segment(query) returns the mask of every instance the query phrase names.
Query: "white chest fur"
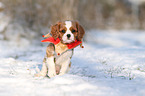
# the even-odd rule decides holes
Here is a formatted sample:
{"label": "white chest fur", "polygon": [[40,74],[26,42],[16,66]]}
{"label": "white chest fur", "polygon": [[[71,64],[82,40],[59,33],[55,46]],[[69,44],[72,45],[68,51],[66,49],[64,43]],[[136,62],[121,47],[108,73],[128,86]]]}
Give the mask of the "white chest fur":
{"label": "white chest fur", "polygon": [[73,50],[71,49],[66,51],[60,55],[59,56],[55,55],[55,63],[56,65],[60,65],[67,60],[71,58],[73,54]]}

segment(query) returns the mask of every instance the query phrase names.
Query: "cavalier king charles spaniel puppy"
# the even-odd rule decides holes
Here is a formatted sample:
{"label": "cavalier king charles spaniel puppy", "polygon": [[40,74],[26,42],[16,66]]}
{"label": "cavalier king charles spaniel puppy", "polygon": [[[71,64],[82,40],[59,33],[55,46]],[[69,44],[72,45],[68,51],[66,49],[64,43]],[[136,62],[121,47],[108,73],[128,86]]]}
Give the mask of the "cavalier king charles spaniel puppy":
{"label": "cavalier king charles spaniel puppy", "polygon": [[71,64],[71,59],[73,54],[73,50],[76,46],[81,44],[82,42],[83,37],[85,33],[84,29],[83,28],[78,22],[74,21],[65,21],[63,22],[59,22],[51,27],[51,34],[52,36],[50,41],[54,41],[47,46],[46,52],[46,56],[44,58],[42,68],[40,72],[34,75],[38,77],[41,76],[49,76],[50,78],[55,76],[58,75],[62,75],[68,72],[70,68]]}

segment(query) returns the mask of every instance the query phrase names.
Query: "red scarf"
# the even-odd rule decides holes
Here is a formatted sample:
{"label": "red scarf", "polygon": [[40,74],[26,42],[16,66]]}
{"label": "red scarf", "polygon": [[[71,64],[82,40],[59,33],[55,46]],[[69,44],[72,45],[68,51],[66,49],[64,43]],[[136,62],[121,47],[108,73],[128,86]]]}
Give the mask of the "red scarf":
{"label": "red scarf", "polygon": [[[42,42],[50,42],[56,45],[60,42],[60,39],[58,37],[56,40],[52,37],[48,37],[50,38],[47,38],[41,41]],[[81,41],[75,40],[74,42],[67,44],[68,49],[72,49],[81,44],[83,42]]]}

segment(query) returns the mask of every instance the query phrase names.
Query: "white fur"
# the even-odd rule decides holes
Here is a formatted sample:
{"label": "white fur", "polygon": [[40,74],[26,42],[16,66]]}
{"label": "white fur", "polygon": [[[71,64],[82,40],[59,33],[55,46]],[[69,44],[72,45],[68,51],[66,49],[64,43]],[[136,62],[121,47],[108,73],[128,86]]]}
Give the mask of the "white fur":
{"label": "white fur", "polygon": [[56,57],[56,63],[57,65],[61,65],[62,61],[63,62],[72,56],[72,50],[67,50],[67,51],[62,54],[63,55],[57,56]]}
{"label": "white fur", "polygon": [[69,66],[72,54],[72,50],[67,50],[67,51],[63,53],[63,54],[59,56],[55,56],[56,60],[55,64],[54,61],[54,57],[53,56],[48,58],[47,57],[46,63],[48,67],[48,75],[49,77],[53,77],[57,74],[56,73],[55,65],[60,65],[61,67],[59,76],[60,75],[62,75],[66,73],[68,69],[68,65]]}
{"label": "white fur", "polygon": [[69,58],[67,59],[63,62],[61,64],[61,69],[59,75],[64,75],[67,71],[68,70],[71,59],[72,58]]}
{"label": "white fur", "polygon": [[61,66],[60,73],[59,75],[62,75],[66,73],[69,67],[69,66],[71,59],[72,54],[72,50],[69,50],[67,51],[58,58],[56,60],[56,64]]}
{"label": "white fur", "polygon": [[54,58],[53,56],[48,58],[47,58],[46,62],[49,69],[48,70],[48,75],[49,77],[53,77],[57,74],[56,73],[55,65],[60,65],[61,67],[59,76],[60,75],[61,75],[65,74],[68,69],[68,67],[70,63],[70,60],[72,59],[70,59],[72,55],[72,50],[69,50],[67,51],[61,55],[59,56],[54,57],[57,58],[56,59],[56,63],[54,63]]}
{"label": "white fur", "polygon": [[40,73],[34,75],[37,77],[44,76],[46,76],[47,71],[47,67],[45,63],[43,61],[43,65],[41,71],[37,68],[37,72],[38,72]]}
{"label": "white fur", "polygon": [[69,68],[69,63],[70,65],[71,58],[73,54],[72,50],[73,51],[74,50],[69,49],[71,50],[68,50],[59,56],[55,55],[55,59],[56,61],[54,64],[54,56],[48,57],[49,58],[45,57],[48,58],[46,60],[46,64],[44,61],[43,64],[41,71],[37,74],[35,74],[36,77],[45,76],[46,76],[47,72],[48,69],[48,75],[49,77],[53,77],[56,76],[56,70],[55,66],[57,65],[61,66],[60,72],[59,75],[62,75],[68,72]]}
{"label": "white fur", "polygon": [[50,77],[54,77],[56,75],[56,71],[55,67],[54,58],[52,55],[51,57],[47,58],[46,62],[48,69],[49,67],[48,72],[48,76]]}
{"label": "white fur", "polygon": [[[70,21],[65,21],[65,27],[67,28],[66,32],[63,36],[62,39],[64,43],[70,43],[74,41],[74,36],[70,29],[71,25],[72,27],[72,22]],[[72,35],[71,36],[68,40],[67,35],[68,34]]]}
{"label": "white fur", "polygon": [[41,72],[40,72],[42,76],[44,75],[45,76],[47,72],[47,67],[45,63],[43,61],[43,64]]}

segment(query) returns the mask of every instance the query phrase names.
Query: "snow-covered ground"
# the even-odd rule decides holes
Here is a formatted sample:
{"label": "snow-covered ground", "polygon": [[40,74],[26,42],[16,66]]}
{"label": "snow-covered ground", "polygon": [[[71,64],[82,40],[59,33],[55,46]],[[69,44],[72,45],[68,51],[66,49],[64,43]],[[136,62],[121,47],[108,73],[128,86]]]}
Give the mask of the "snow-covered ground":
{"label": "snow-covered ground", "polygon": [[110,31],[92,30],[86,34],[87,41],[88,42],[84,43],[85,48],[83,49],[79,48],[79,47],[75,49],[74,55],[72,59],[72,65],[71,69],[69,73],[62,76],[57,76],[51,79],[47,77],[43,78],[44,77],[33,77],[36,72],[36,67],[41,68],[42,66],[42,61],[45,54],[45,50],[48,43],[41,44],[37,43],[30,46],[24,47],[18,47],[14,46],[13,42],[4,41],[0,40],[0,96],[145,96],[145,33],[141,31],[120,31],[122,32]]}

